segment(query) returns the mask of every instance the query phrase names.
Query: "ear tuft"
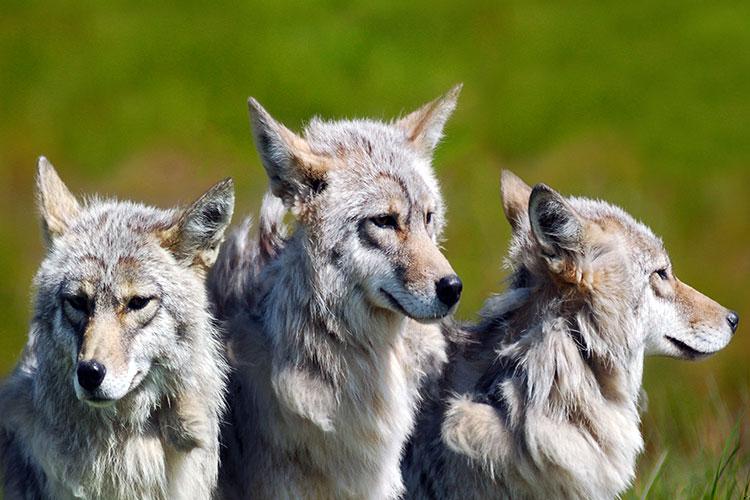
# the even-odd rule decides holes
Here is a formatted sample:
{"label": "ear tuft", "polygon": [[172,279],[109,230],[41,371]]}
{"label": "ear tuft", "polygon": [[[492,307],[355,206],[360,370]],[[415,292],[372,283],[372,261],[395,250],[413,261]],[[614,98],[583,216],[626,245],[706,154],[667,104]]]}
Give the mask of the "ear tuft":
{"label": "ear tuft", "polygon": [[312,152],[307,141],[293,132],[277,121],[262,107],[258,101],[251,97],[248,101],[253,135],[261,160],[269,178],[271,190],[276,196],[282,199],[287,207],[291,207],[299,197],[304,199],[319,193],[326,185],[326,177],[330,164],[326,159]]}
{"label": "ear tuft", "polygon": [[234,208],[234,187],[232,178],[226,178],[212,187],[180,215],[175,225],[167,230],[162,238],[164,245],[172,251],[177,258],[205,270],[211,267],[215,261],[226,229],[230,223]]}
{"label": "ear tuft", "polygon": [[560,194],[543,184],[536,184],[531,192],[529,200],[528,211],[532,232],[546,257],[559,257],[565,252],[574,252],[580,250],[583,227],[580,218],[572,207]]}
{"label": "ear tuft", "polygon": [[444,95],[424,105],[415,111],[396,121],[395,125],[404,131],[408,141],[414,144],[421,152],[429,154],[433,151],[442,137],[445,124],[455,109],[463,84],[457,84]]}
{"label": "ear tuft", "polygon": [[36,180],[37,200],[45,239],[48,244],[55,238],[61,236],[68,228],[71,222],[79,215],[81,208],[79,203],[60,178],[53,166],[44,156],[40,156],[37,165],[37,176]]}
{"label": "ear tuft", "polygon": [[524,181],[512,172],[508,170],[503,170],[501,176],[501,194],[505,216],[514,231],[518,231],[522,225],[522,221],[527,218],[530,195],[532,190]]}

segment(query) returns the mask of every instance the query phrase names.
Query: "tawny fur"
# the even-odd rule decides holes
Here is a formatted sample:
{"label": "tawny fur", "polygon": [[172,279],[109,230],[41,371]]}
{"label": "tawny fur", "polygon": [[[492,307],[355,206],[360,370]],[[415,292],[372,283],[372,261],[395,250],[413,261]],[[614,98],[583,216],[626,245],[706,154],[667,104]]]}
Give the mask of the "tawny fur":
{"label": "tawny fur", "polygon": [[[437,299],[435,281],[454,272],[437,247],[444,220],[442,199],[429,160],[456,99],[457,90],[391,125],[369,120],[327,122],[312,120],[301,138],[272,119],[254,100],[250,105],[256,142],[274,194],[267,196],[261,210],[259,236],[249,240],[245,228],[225,243],[210,282],[219,316],[226,319],[230,360],[234,369],[230,383],[230,411],[221,435],[224,448],[220,481],[225,498],[395,498],[403,493],[399,464],[402,448],[412,427],[423,372],[445,361],[445,343],[436,321],[456,308]],[[296,229],[286,238],[282,219],[288,209],[297,220]]]}
{"label": "tawny fur", "polygon": [[431,400],[425,404],[402,464],[409,499],[560,498],[603,499],[618,497],[633,481],[636,459],[644,444],[639,428],[641,382],[644,354],[658,354],[690,359],[705,356],[725,347],[733,332],[731,312],[676,279],[661,241],[650,230],[619,209],[600,201],[563,197],[541,184],[532,189],[508,171],[503,174],[504,210],[514,230],[508,261],[511,272],[509,291],[486,302],[479,324],[466,326],[445,324],[452,341],[447,370],[431,383]]}
{"label": "tawny fur", "polygon": [[[39,162],[38,195],[48,251],[35,279],[36,297],[28,342],[18,366],[0,388],[0,458],[4,476],[5,498],[174,499],[205,499],[211,497],[217,481],[219,452],[218,441],[219,420],[224,408],[227,366],[215,322],[209,314],[204,280],[207,268],[212,264],[234,206],[231,180],[219,184],[186,210],[161,210],[127,202],[93,199],[80,204],[64,185],[52,167],[43,157]],[[77,384],[76,365],[91,355],[108,369],[101,387],[91,394]],[[84,313],[67,303],[69,294],[83,294],[92,307]],[[150,299],[141,311],[127,310],[128,294],[145,295]],[[94,401],[93,397],[109,399],[106,403]]]}

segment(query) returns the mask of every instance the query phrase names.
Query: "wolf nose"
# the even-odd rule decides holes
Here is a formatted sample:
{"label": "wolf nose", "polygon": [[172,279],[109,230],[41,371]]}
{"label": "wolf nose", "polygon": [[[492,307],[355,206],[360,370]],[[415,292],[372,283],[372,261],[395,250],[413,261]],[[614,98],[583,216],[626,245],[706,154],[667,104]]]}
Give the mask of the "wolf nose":
{"label": "wolf nose", "polygon": [[451,307],[457,303],[460,297],[462,289],[462,283],[457,275],[452,275],[441,278],[436,284],[436,293],[440,301],[444,303],[446,306]]}
{"label": "wolf nose", "polygon": [[730,311],[726,318],[730,326],[733,333],[735,332],[738,326],[739,321],[739,317],[737,313],[733,311]]}
{"label": "wolf nose", "polygon": [[106,367],[94,360],[89,361],[80,361],[77,368],[77,375],[78,381],[81,387],[88,391],[92,391],[98,388],[101,384],[106,374]]}

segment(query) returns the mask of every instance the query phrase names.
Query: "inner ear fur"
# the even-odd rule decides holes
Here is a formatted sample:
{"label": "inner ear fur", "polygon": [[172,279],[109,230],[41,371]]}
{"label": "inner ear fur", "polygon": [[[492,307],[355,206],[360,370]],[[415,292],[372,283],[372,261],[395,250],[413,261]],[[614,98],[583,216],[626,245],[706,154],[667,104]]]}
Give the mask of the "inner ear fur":
{"label": "inner ear fur", "polygon": [[523,221],[528,219],[527,213],[532,189],[520,178],[512,172],[508,170],[503,170],[501,176],[501,194],[505,216],[514,231],[518,231],[523,225]]}
{"label": "inner ear fur", "polygon": [[288,208],[305,201],[325,188],[327,175],[332,165],[331,159],[313,152],[305,139],[299,136],[274,119],[253,97],[248,100],[253,137],[262,163],[269,178],[271,191],[276,196],[282,199]]}
{"label": "inner ear fur", "polygon": [[442,96],[424,105],[415,111],[396,121],[395,125],[403,130],[406,135],[408,141],[414,144],[416,148],[424,153],[429,154],[433,151],[442,137],[445,124],[455,109],[458,97],[462,88],[462,84],[457,84]]}
{"label": "inner ear fur", "polygon": [[37,175],[36,179],[37,201],[45,240],[49,245],[53,239],[62,235],[68,228],[74,219],[79,215],[81,207],[78,201],[62,181],[54,167],[45,157],[40,156],[37,163]]}
{"label": "inner ear fur", "polygon": [[234,208],[234,186],[231,178],[226,178],[212,187],[190,206],[181,212],[172,226],[161,232],[160,236],[164,247],[170,250],[178,259],[202,270],[206,270],[212,266],[215,261],[226,230],[231,220]]}
{"label": "inner ear fur", "polygon": [[580,251],[583,234],[583,222],[571,205],[558,193],[544,184],[537,184],[533,188],[529,198],[528,213],[532,232],[543,253],[549,257],[561,256],[566,252],[575,252]]}

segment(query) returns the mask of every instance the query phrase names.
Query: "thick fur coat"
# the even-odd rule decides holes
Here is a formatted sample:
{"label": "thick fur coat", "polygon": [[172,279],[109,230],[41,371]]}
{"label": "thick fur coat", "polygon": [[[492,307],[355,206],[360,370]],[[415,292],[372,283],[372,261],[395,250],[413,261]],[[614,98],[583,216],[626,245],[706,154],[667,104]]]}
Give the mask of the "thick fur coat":
{"label": "thick fur coat", "polygon": [[[214,320],[210,317],[204,281],[206,270],[213,262],[233,208],[232,181],[221,182],[186,210],[160,210],[133,203],[92,199],[80,204],[64,185],[52,167],[43,157],[39,162],[38,194],[48,251],[35,279],[36,295],[28,343],[16,369],[0,388],[0,455],[4,473],[5,498],[42,499],[96,498],[105,499],[205,499],[211,496],[217,481],[219,420],[224,406],[227,366]],[[82,373],[94,363],[106,372],[95,384]]]}
{"label": "thick fur coat", "polygon": [[604,202],[563,197],[542,184],[532,189],[511,173],[503,173],[504,209],[514,231],[508,262],[511,272],[509,291],[488,301],[481,314],[482,321],[472,326],[446,325],[446,329],[453,339],[448,369],[431,383],[431,398],[422,412],[402,465],[410,499],[552,498],[615,498],[625,491],[634,477],[636,459],[644,444],[639,428],[641,384],[644,355],[655,354],[691,359],[706,356],[726,346],[737,325],[737,315],[676,279],[660,239],[623,211]]}
{"label": "thick fur coat", "polygon": [[[429,159],[456,101],[456,90],[392,124],[366,120],[327,122],[313,120],[300,137],[272,119],[253,99],[250,104],[256,142],[273,190],[262,206],[258,238],[251,240],[242,231],[225,244],[211,279],[218,315],[226,320],[230,360],[234,369],[230,384],[230,412],[222,433],[224,451],[220,481],[225,498],[396,498],[404,492],[398,463],[418,404],[419,386],[425,371],[445,362],[445,343],[437,321],[455,309],[461,284],[437,246],[445,219],[442,198]],[[298,223],[292,235],[284,238],[283,215],[289,209]]]}

